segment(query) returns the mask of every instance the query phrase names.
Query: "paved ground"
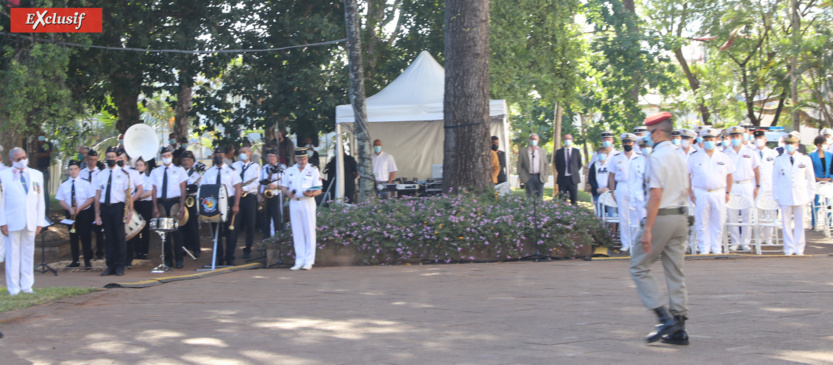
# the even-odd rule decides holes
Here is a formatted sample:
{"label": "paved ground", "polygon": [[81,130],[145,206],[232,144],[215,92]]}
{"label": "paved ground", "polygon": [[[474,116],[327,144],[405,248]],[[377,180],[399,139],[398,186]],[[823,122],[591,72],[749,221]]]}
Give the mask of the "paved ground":
{"label": "paved ground", "polygon": [[[689,277],[691,346],[645,345],[641,340],[652,326],[653,317],[640,305],[627,272],[627,261],[570,261],[418,266],[319,268],[306,272],[267,269],[243,271],[192,281],[184,281],[143,289],[112,289],[33,308],[0,314],[0,329],[7,335],[0,342],[2,364],[293,364],[372,363],[427,364],[443,363],[470,364],[637,363],[641,364],[746,363],[833,363],[833,257],[688,260],[685,267]],[[38,274],[38,286],[51,286],[74,275],[96,276],[80,273],[66,273],[56,278]]]}

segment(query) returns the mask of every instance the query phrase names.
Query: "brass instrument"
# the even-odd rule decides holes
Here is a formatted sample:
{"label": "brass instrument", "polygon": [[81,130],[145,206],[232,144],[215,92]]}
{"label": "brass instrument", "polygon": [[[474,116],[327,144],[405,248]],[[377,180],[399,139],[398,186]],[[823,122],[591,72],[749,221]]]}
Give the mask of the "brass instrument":
{"label": "brass instrument", "polygon": [[264,192],[264,196],[269,199],[273,198],[274,196],[274,194],[271,189],[266,189]]}
{"label": "brass instrument", "polygon": [[[204,174],[202,174],[205,170],[205,165],[198,162],[193,166],[196,172],[200,174],[199,178],[191,185],[199,185],[200,182]],[[185,203],[186,207],[190,208],[194,207],[196,200],[194,196],[190,195],[186,198]]]}
{"label": "brass instrument", "polygon": [[77,205],[77,200],[74,205],[73,203],[73,210],[75,214],[72,215],[71,218],[73,220],[73,224],[70,230],[71,235],[76,233],[75,225],[76,223],[75,222],[77,215],[77,210],[78,206]]}
{"label": "brass instrument", "polygon": [[[241,189],[247,185],[253,182],[259,178],[257,177],[256,177],[242,183],[241,185]],[[248,194],[248,192],[244,192],[241,198],[246,197]]]}

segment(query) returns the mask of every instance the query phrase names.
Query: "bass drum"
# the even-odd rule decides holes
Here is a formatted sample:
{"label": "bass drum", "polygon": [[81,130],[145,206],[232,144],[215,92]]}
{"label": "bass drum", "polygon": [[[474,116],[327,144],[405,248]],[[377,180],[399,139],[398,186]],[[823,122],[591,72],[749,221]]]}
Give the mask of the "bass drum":
{"label": "bass drum", "polygon": [[134,209],[132,212],[131,220],[125,223],[126,236],[126,240],[129,240],[136,236],[144,227],[147,223],[145,219]]}
{"label": "bass drum", "polygon": [[199,214],[199,218],[201,222],[209,222],[214,223],[227,221],[228,209],[228,196],[224,185],[220,184],[206,184],[200,186],[197,195],[197,206]]}

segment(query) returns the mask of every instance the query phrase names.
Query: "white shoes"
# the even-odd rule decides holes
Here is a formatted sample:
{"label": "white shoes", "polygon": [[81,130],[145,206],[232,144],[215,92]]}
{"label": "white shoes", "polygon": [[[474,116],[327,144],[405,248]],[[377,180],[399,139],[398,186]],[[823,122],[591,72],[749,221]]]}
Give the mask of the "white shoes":
{"label": "white shoes", "polygon": [[297,264],[296,265],[290,268],[290,270],[295,271],[299,270],[303,267],[301,266],[303,265]]}
{"label": "white shoes", "polygon": [[312,264],[306,264],[304,265],[298,264],[297,264],[289,269],[293,271],[302,270],[311,270],[312,266]]}
{"label": "white shoes", "polygon": [[742,251],[745,252],[751,252],[752,250],[750,246],[748,245],[742,245],[741,248]]}
{"label": "white shoes", "polygon": [[311,270],[312,266],[312,264],[307,264],[301,267],[303,268],[300,269],[307,270]]}
{"label": "white shoes", "polygon": [[730,246],[730,251],[739,251],[740,249],[740,245],[735,244],[735,245]]}

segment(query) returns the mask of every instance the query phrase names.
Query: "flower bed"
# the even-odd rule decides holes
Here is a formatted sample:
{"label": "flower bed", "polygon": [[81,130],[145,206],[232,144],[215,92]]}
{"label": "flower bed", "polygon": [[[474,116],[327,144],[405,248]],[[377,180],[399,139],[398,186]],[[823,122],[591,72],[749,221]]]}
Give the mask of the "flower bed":
{"label": "flower bed", "polygon": [[[609,246],[613,241],[608,232],[589,209],[553,201],[534,202],[523,197],[511,196],[497,198],[489,195],[474,195],[465,192],[431,197],[392,199],[357,205],[333,205],[317,210],[317,265],[368,265],[428,262],[459,262],[516,260],[538,253],[551,257],[578,257],[589,256],[593,246]],[[268,248],[282,245],[283,260],[293,261],[291,228],[263,242]]]}

